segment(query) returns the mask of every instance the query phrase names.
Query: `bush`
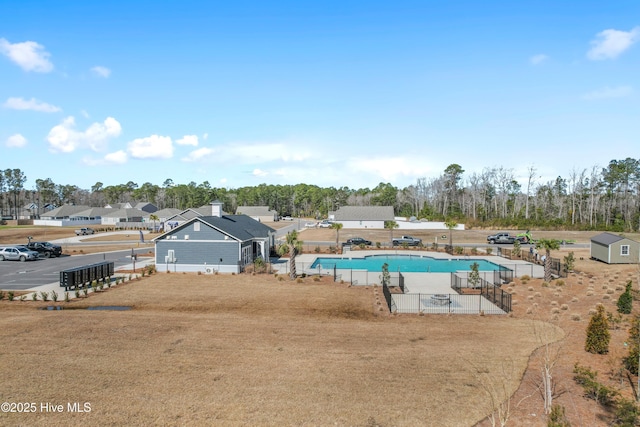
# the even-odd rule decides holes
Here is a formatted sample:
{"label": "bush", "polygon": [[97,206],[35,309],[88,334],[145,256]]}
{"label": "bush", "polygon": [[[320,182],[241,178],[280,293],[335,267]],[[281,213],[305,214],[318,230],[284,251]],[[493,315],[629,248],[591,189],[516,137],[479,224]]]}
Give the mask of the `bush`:
{"label": "bush", "polygon": [[48,301],[49,297],[48,293],[43,291],[41,291],[40,295],[42,300],[44,301]]}
{"label": "bush", "polygon": [[581,366],[577,363],[575,363],[573,372],[576,383],[582,386],[585,393],[585,397],[592,399],[604,406],[609,407],[614,405],[618,396],[617,391],[598,382],[597,379],[597,372],[591,370],[587,367]]}
{"label": "bush", "polygon": [[630,314],[632,310],[632,305],[633,299],[631,291],[632,291],[632,281],[630,280],[626,283],[625,292],[621,294],[617,302],[618,312],[624,314]]}
{"label": "bush", "polygon": [[606,318],[604,306],[598,305],[596,313],[592,316],[587,329],[587,335],[585,345],[585,351],[596,354],[607,354],[609,350],[610,335],[607,318]]}
{"label": "bush", "polygon": [[8,291],[7,296],[7,297],[9,301],[13,301],[14,299],[15,294],[14,291]]}
{"label": "bush", "polygon": [[557,404],[553,404],[551,408],[551,412],[548,417],[547,427],[570,427],[570,423],[567,419],[565,414],[565,410],[564,406]]}
{"label": "bush", "polygon": [[631,326],[629,330],[629,336],[628,340],[629,346],[629,352],[628,356],[623,359],[623,363],[625,367],[630,373],[634,375],[638,375],[638,365],[640,354],[640,316],[636,315],[631,322]]}
{"label": "bush", "polygon": [[638,407],[634,401],[627,399],[623,398],[619,398],[616,404],[614,425],[619,426],[629,427],[633,427],[637,425],[639,416],[640,415]]}
{"label": "bush", "polygon": [[57,302],[58,298],[58,293],[54,291],[51,291],[51,298],[53,302]]}

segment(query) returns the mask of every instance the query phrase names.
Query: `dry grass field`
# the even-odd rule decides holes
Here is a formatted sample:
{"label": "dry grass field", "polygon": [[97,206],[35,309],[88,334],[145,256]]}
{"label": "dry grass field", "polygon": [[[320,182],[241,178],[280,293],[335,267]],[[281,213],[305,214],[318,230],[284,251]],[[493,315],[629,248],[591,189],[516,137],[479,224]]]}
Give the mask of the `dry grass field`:
{"label": "dry grass field", "polygon": [[[610,426],[612,414],[585,397],[571,374],[576,361],[598,372],[598,379],[631,399],[637,378],[629,378],[619,369],[628,336],[629,316],[612,326],[609,355],[595,355],[584,352],[586,326],[598,303],[615,316],[617,300],[629,279],[637,290],[640,270],[637,265],[607,265],[589,259],[589,250],[567,246],[551,255],[560,258],[574,251],[577,271],[563,281],[517,280],[503,287],[513,294],[513,313],[509,316],[392,315],[379,309],[385,303],[379,287],[356,287],[305,278],[301,284],[267,275],[228,275],[162,274],[118,286],[71,303],[58,303],[68,308],[60,311],[37,310],[48,303],[0,301],[2,402],[91,402],[91,413],[0,414],[0,425],[147,425],[151,424],[214,425],[462,426],[491,426],[486,417],[497,402],[511,395],[508,426],[546,426],[540,389],[540,367],[547,349],[554,354],[555,401],[563,406],[573,426]],[[536,237],[571,239],[586,244],[593,232],[533,232]],[[482,243],[487,231],[454,232],[454,243]],[[335,230],[312,230],[302,232],[302,240],[335,240]],[[131,305],[131,311],[90,311],[70,308],[103,305]],[[356,230],[340,230],[341,240],[358,235],[376,241],[375,235]]]}
{"label": "dry grass field", "polygon": [[[65,311],[36,310],[47,303],[0,301],[0,339],[4,345],[0,369],[2,401],[50,403],[90,402],[91,413],[0,414],[0,425],[217,425],[466,426],[483,419],[492,406],[483,384],[493,381],[510,392],[516,391],[532,350],[541,345],[533,320],[500,316],[395,316],[379,311],[380,290],[373,287],[354,287],[306,278],[301,284],[267,275],[221,275],[163,274],[132,281],[66,305]],[[91,305],[131,305],[131,311],[94,311],[69,309]],[[549,325],[547,332],[548,339],[559,339],[563,332]],[[500,374],[508,359],[509,375]]]}

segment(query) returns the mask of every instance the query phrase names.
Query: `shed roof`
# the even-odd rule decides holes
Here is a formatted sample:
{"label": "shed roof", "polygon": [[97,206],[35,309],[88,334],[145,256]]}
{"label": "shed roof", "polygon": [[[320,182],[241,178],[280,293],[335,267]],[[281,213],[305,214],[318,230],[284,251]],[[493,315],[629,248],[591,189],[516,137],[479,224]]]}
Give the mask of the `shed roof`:
{"label": "shed roof", "polygon": [[392,206],[342,206],[337,211],[329,213],[334,215],[334,220],[394,220],[394,212]]}
{"label": "shed roof", "polygon": [[591,238],[591,241],[597,243],[608,246],[621,240],[625,239],[625,237],[618,235],[606,232],[605,232]]}

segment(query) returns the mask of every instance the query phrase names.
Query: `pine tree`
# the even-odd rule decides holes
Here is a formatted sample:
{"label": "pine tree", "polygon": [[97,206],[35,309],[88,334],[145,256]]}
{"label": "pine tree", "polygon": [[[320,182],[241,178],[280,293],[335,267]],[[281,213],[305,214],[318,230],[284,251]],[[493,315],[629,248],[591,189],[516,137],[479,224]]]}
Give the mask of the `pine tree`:
{"label": "pine tree", "polygon": [[596,354],[607,354],[609,350],[608,348],[610,339],[610,335],[607,318],[605,314],[605,309],[603,305],[598,305],[596,313],[592,316],[587,329],[587,334],[585,346],[585,351]]}
{"label": "pine tree", "polygon": [[627,342],[628,344],[629,352],[628,356],[624,360],[624,366],[632,375],[638,375],[639,369],[640,345],[640,316],[636,315],[633,319],[629,331],[629,337]]}
{"label": "pine tree", "polygon": [[629,280],[626,285],[625,293],[621,294],[617,302],[618,312],[624,314],[630,314],[632,310],[632,304],[633,298],[631,292],[632,286],[632,282],[633,281]]}

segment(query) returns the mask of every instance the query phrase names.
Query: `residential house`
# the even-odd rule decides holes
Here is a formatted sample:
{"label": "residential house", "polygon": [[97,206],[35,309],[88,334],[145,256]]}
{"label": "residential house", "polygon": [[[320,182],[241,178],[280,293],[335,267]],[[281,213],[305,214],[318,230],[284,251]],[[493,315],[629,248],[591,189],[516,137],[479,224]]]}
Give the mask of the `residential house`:
{"label": "residential house", "polygon": [[385,221],[394,221],[394,211],[392,206],[342,206],[338,210],[329,212],[329,220],[335,222],[342,223],[343,228],[364,229],[384,229],[384,225]]}
{"label": "residential house", "polygon": [[181,223],[154,239],[155,245],[156,269],[161,272],[196,272],[211,273],[215,272],[238,273],[242,271],[246,265],[253,263],[255,259],[260,258],[267,260],[275,245],[275,230],[245,215],[224,215],[221,208],[221,204],[214,202],[210,208],[214,215],[202,216],[196,216]]}

